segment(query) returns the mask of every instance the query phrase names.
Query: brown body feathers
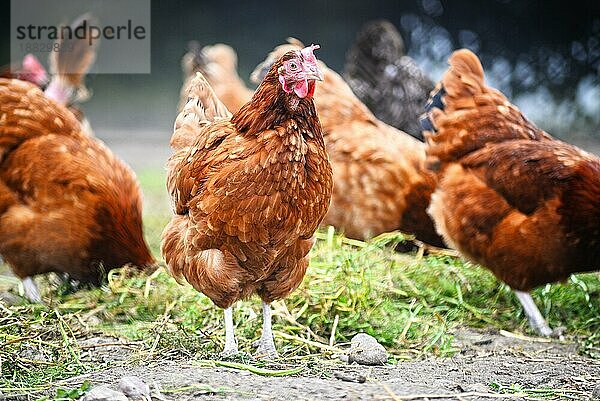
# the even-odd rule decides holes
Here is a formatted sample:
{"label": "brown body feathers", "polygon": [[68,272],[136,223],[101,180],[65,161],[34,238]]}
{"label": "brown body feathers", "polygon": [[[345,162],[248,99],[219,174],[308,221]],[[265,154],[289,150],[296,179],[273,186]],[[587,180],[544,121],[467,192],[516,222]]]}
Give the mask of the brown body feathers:
{"label": "brown body feathers", "polygon": [[[327,151],[333,167],[334,187],[331,206],[323,222],[342,231],[351,238],[366,239],[389,231],[398,230],[415,235],[419,239],[432,245],[443,246],[443,242],[436,232],[432,221],[426,211],[435,185],[435,175],[424,167],[425,155],[425,145],[409,135],[390,126],[377,119],[355,95],[339,74],[321,64],[325,80],[317,86],[315,93],[315,103],[323,129]],[[287,51],[301,48],[302,43],[290,38],[290,43],[279,46],[272,52],[264,63],[255,70],[255,77],[277,57]]]}
{"label": "brown body feathers", "polygon": [[154,262],[143,238],[141,215],[141,194],[133,172],[100,142],[82,133],[80,124],[67,109],[46,97],[37,87],[23,81],[0,79],[0,253],[19,278],[52,271],[68,273],[72,278],[86,282],[99,283],[108,269],[130,263],[141,267]]}
{"label": "brown body feathers", "polygon": [[600,159],[573,146],[554,139],[531,123],[500,92],[484,85],[482,66],[476,56],[468,50],[460,50],[451,55],[449,68],[429,103],[425,123],[431,130],[427,135],[430,163],[439,167],[439,184],[433,196],[430,211],[440,232],[448,242],[466,256],[492,270],[496,276],[517,290],[527,290],[542,284],[566,279],[571,273],[598,269],[600,255]]}
{"label": "brown body feathers", "polygon": [[266,303],[285,297],[300,284],[308,264],[308,253],[313,243],[313,234],[329,206],[332,182],[331,169],[324,147],[320,124],[311,97],[293,101],[294,94],[285,93],[278,81],[276,68],[281,66],[281,59],[260,86],[250,101],[231,117],[200,72],[190,83],[187,90],[188,101],[178,117],[172,143],[175,152],[168,164],[168,187],[176,214],[163,232],[162,249],[170,271],[176,277],[183,277],[195,288],[210,297],[217,306],[226,308],[239,299],[257,292]]}

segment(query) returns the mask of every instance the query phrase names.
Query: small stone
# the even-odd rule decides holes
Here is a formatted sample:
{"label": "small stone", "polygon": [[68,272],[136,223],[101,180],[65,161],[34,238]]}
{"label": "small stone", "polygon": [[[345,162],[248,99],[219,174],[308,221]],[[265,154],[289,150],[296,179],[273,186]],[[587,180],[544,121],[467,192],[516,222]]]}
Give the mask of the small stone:
{"label": "small stone", "polygon": [[366,378],[364,375],[356,373],[350,372],[346,372],[336,371],[338,372],[334,372],[334,377],[342,381],[349,382],[364,383],[366,382]]}
{"label": "small stone", "polygon": [[5,399],[5,398],[4,394],[0,391],[0,401],[4,401]]}
{"label": "small stone", "polygon": [[470,384],[463,387],[465,392],[488,393],[491,392],[489,387],[486,385],[482,383],[472,383],[474,384]]}
{"label": "small stone", "polygon": [[351,345],[348,357],[348,363],[355,362],[361,365],[384,365],[387,361],[388,355],[384,347],[373,337],[365,333],[359,333],[352,338]]}
{"label": "small stone", "polygon": [[592,391],[591,398],[595,401],[600,401],[600,382],[597,382]]}
{"label": "small stone", "polygon": [[131,400],[137,401],[141,401],[150,400],[150,387],[142,380],[136,376],[125,376],[121,378],[118,386],[118,390],[127,396]]}
{"label": "small stone", "polygon": [[127,397],[121,392],[113,390],[105,386],[98,386],[93,388],[84,396],[83,401],[128,401]]}

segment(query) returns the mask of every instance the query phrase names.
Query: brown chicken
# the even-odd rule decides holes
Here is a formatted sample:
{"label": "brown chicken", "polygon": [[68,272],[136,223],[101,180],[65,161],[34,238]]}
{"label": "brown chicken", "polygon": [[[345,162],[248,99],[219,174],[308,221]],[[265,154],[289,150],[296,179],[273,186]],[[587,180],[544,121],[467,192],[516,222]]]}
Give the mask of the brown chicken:
{"label": "brown chicken", "polygon": [[188,51],[184,56],[182,60],[182,68],[184,76],[184,84],[182,87],[180,98],[179,111],[183,108],[187,101],[187,89],[192,79],[194,79],[196,72],[201,72],[207,80],[214,91],[222,103],[232,112],[236,112],[251,99],[254,91],[248,88],[237,72],[237,55],[233,48],[224,44],[218,44],[201,47],[197,42],[193,41],[188,44]]}
{"label": "brown chicken", "polygon": [[[378,120],[354,94],[346,83],[337,73],[320,63],[325,80],[317,87],[314,98],[323,129],[327,151],[333,167],[334,187],[331,206],[323,222],[342,231],[350,238],[364,239],[395,230],[415,234],[417,238],[432,245],[443,246],[442,240],[436,232],[432,221],[426,211],[435,185],[435,175],[424,168],[425,145],[409,135]],[[281,54],[301,47],[301,42],[290,38],[288,43],[277,47],[253,73],[252,79],[257,81]]]}
{"label": "brown chicken", "polygon": [[567,279],[570,273],[597,270],[600,257],[600,159],[573,146],[554,139],[531,123],[500,92],[485,85],[482,65],[473,53],[467,50],[459,50],[450,57],[450,67],[429,102],[422,122],[426,131],[429,163],[439,169],[439,184],[433,195],[429,210],[446,242],[458,250],[466,257],[492,270],[497,277],[514,289],[533,328],[541,335],[553,334],[527,291],[537,286]]}
{"label": "brown chicken", "polygon": [[66,274],[74,280],[96,284],[101,282],[107,270],[130,263],[140,267],[154,263],[143,237],[141,213],[141,194],[133,172],[100,142],[82,133],[81,126],[72,113],[43,94],[39,88],[27,82],[13,79],[0,79],[0,254],[23,282],[27,298],[33,301],[40,301],[40,296],[31,276],[53,271]]}
{"label": "brown chicken", "polygon": [[[98,42],[96,39],[90,44],[87,37],[77,38],[60,38],[55,41],[58,51],[49,51],[50,80],[44,67],[34,55],[28,54],[23,58],[22,66],[0,69],[0,78],[15,78],[33,83],[44,90],[47,97],[68,108],[79,120],[85,133],[93,136],[93,132],[89,123],[77,105],[88,100],[91,94],[84,85],[85,77],[95,61]],[[86,14],[77,18],[70,27],[73,32],[85,22],[89,25],[97,24],[94,18]]]}
{"label": "brown chicken", "polygon": [[224,354],[237,353],[237,344],[234,337],[231,305],[257,292],[263,302],[263,330],[257,352],[259,356],[273,357],[277,355],[272,336],[270,303],[286,296],[299,286],[308,265],[308,253],[314,241],[313,234],[325,214],[330,202],[332,182],[331,168],[325,150],[320,125],[312,99],[316,80],[321,79],[313,51],[316,45],[301,50],[286,53],[272,67],[250,101],[232,116],[218,99],[201,73],[197,74],[188,87],[188,101],[177,119],[171,144],[175,151],[168,163],[167,186],[171,196],[175,215],[163,232],[162,251],[171,274],[180,280],[184,279],[225,311],[226,340]]}

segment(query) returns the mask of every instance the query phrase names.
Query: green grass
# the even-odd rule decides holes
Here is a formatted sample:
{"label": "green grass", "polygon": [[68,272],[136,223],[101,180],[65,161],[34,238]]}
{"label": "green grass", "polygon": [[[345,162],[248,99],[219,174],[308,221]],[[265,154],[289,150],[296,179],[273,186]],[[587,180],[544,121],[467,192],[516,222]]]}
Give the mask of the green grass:
{"label": "green grass", "polygon": [[[450,356],[455,352],[452,332],[457,327],[493,328],[530,333],[520,305],[508,287],[500,283],[486,270],[449,256],[422,256],[394,253],[394,246],[403,239],[402,234],[386,234],[367,243],[347,239],[327,229],[317,233],[318,240],[311,253],[311,264],[302,286],[286,300],[274,304],[275,315],[274,324],[277,346],[284,360],[293,364],[267,365],[258,364],[257,368],[294,369],[293,363],[303,363],[310,367],[311,357],[325,358],[342,350],[354,334],[363,331],[375,336],[391,352],[391,362],[431,355]],[[5,393],[24,392],[47,389],[48,384],[101,368],[112,362],[90,360],[90,350],[80,345],[82,340],[91,336],[111,335],[130,343],[128,361],[138,362],[157,357],[173,358],[183,356],[201,361],[217,357],[224,340],[221,310],[213,306],[208,299],[188,286],[180,286],[161,268],[149,276],[125,268],[113,270],[105,286],[65,295],[59,295],[46,279],[41,283],[47,305],[20,304],[9,308],[0,302],[0,390]],[[534,298],[552,326],[566,325],[568,337],[579,342],[581,352],[596,358],[600,357],[600,275],[593,273],[573,276],[567,283],[545,286],[534,291]],[[157,257],[161,231],[170,214],[161,175],[153,172],[139,174],[146,198],[145,224],[148,241]],[[260,334],[260,302],[254,298],[235,305],[234,317],[241,350],[251,352],[251,344]],[[0,291],[17,290],[17,280],[0,275]]]}

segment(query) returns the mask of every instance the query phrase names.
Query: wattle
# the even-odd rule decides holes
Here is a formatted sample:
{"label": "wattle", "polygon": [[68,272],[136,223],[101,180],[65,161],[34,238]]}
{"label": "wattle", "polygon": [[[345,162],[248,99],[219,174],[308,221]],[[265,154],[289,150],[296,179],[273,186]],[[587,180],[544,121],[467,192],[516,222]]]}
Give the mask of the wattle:
{"label": "wattle", "polygon": [[309,89],[308,92],[308,96],[309,98],[313,97],[315,90],[316,84],[315,86],[315,81],[310,81],[308,84]]}
{"label": "wattle", "polygon": [[309,92],[309,85],[306,79],[301,81],[297,82],[294,87],[294,91],[296,95],[300,98],[305,98]]}

